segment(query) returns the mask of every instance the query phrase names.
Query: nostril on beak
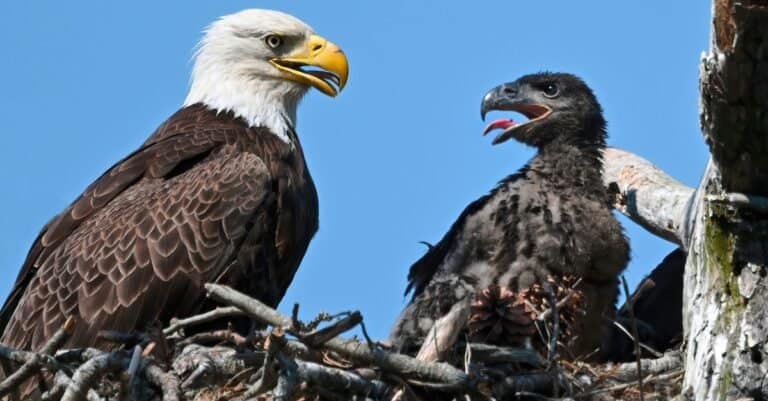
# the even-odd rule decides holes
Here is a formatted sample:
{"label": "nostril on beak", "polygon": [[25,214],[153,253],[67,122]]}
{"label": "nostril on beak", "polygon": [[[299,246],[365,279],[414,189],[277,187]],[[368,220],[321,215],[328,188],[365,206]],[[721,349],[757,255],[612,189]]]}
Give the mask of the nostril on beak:
{"label": "nostril on beak", "polygon": [[322,49],[323,47],[323,45],[321,44],[315,44],[312,49],[313,52],[316,52]]}
{"label": "nostril on beak", "polygon": [[512,86],[506,86],[503,88],[503,92],[505,95],[512,96],[513,96],[517,94],[517,88]]}

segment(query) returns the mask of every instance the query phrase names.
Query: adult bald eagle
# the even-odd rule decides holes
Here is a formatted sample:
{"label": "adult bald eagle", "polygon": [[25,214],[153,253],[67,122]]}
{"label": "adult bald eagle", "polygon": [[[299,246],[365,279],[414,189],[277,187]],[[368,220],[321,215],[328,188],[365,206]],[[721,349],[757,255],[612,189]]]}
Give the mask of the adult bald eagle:
{"label": "adult bald eagle", "polygon": [[276,11],[248,10],[221,18],[208,28],[196,55],[190,89],[183,107],[162,124],[141,147],[114,165],[86,189],[72,204],[47,224],[33,244],[10,295],[0,312],[1,343],[20,348],[37,349],[72,315],[78,320],[68,346],[90,346],[98,344],[97,333],[104,329],[125,331],[197,312],[204,300],[204,282],[218,282],[232,286],[274,306],[281,300],[318,226],[318,200],[295,129],[296,112],[299,101],[311,86],[332,97],[345,86],[349,68],[343,51],[298,19]]}
{"label": "adult bald eagle", "polygon": [[617,277],[629,261],[629,246],[619,222],[613,216],[601,177],[602,169],[601,151],[605,146],[606,132],[601,107],[592,92],[583,81],[573,75],[558,73],[540,73],[523,77],[512,83],[502,85],[485,94],[482,104],[482,116],[491,110],[512,110],[523,114],[530,120],[519,124],[507,119],[492,122],[485,131],[504,129],[492,142],[498,144],[512,138],[538,149],[536,156],[518,172],[505,178],[488,194],[471,203],[442,239],[410,267],[408,290],[413,290],[413,298],[402,314],[393,331],[393,342],[406,352],[419,344],[436,319],[446,314],[453,305],[492,285],[522,290],[550,275],[573,274],[580,276],[588,310],[577,331],[580,337],[573,351],[578,354],[588,352],[599,345],[602,334],[600,328],[605,327],[603,316],[612,314],[617,290]]}

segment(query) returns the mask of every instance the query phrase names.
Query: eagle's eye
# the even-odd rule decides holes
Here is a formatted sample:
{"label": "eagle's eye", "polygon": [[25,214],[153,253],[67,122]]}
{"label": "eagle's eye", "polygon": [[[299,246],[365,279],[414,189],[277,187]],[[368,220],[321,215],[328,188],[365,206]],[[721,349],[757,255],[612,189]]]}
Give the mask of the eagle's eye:
{"label": "eagle's eye", "polygon": [[281,46],[283,42],[283,38],[279,35],[275,34],[268,34],[264,39],[266,44],[272,49],[276,49]]}
{"label": "eagle's eye", "polygon": [[548,83],[544,88],[543,92],[545,96],[552,98],[556,97],[559,93],[559,88],[557,84],[553,83]]}

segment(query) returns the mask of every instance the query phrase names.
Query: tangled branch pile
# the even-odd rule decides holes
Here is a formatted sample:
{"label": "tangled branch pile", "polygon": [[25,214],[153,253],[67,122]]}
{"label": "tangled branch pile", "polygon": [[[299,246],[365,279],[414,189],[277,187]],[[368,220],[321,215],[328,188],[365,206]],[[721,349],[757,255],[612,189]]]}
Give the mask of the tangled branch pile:
{"label": "tangled branch pile", "polygon": [[[370,339],[345,339],[339,336],[357,326],[362,326],[363,318],[358,311],[334,316],[322,315],[307,324],[298,320],[298,306],[290,318],[253,299],[224,286],[209,283],[206,287],[210,297],[226,305],[209,312],[171,323],[168,327],[144,333],[102,333],[102,338],[120,345],[121,350],[109,352],[93,349],[57,350],[64,343],[72,328],[71,320],[37,353],[0,346],[0,361],[6,366],[20,366],[0,384],[0,397],[16,398],[23,383],[33,381],[53,383],[42,393],[42,399],[67,401],[132,399],[139,400],[391,400],[448,399],[469,397],[473,399],[579,399],[583,400],[638,399],[638,371],[635,363],[618,365],[592,365],[580,362],[560,362],[550,356],[544,359],[534,348],[496,346],[471,342],[456,343],[454,350],[460,350],[461,359],[442,362],[430,362],[397,353]],[[657,360],[643,360],[641,369],[646,400],[663,399],[673,393],[682,374],[679,353],[670,353]],[[185,329],[220,318],[245,315],[269,327],[245,338],[231,329],[185,335]]]}

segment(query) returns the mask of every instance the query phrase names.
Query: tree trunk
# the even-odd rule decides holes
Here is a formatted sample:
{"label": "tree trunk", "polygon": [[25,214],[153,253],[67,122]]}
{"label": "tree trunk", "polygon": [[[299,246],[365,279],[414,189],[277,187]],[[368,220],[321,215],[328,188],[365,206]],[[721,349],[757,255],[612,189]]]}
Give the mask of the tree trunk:
{"label": "tree trunk", "polygon": [[766,353],[768,349],[768,290],[766,276],[768,220],[763,196],[768,194],[768,1],[751,1],[715,0],[711,51],[701,60],[701,128],[712,154],[703,179],[695,195],[693,211],[688,217],[688,257],[685,276],[684,316],[687,353],[684,395],[693,400],[728,400],[741,398],[766,399],[768,392]]}
{"label": "tree trunk", "polygon": [[684,305],[683,313],[686,357],[682,399],[699,401],[722,400],[768,400],[768,239],[768,0],[714,0],[711,50],[702,59],[700,83],[701,97],[701,126],[711,154],[703,179],[695,192],[681,185],[650,164],[634,155],[610,149],[606,152],[606,183],[618,183],[617,209],[657,235],[682,245],[688,252],[685,274]]}

